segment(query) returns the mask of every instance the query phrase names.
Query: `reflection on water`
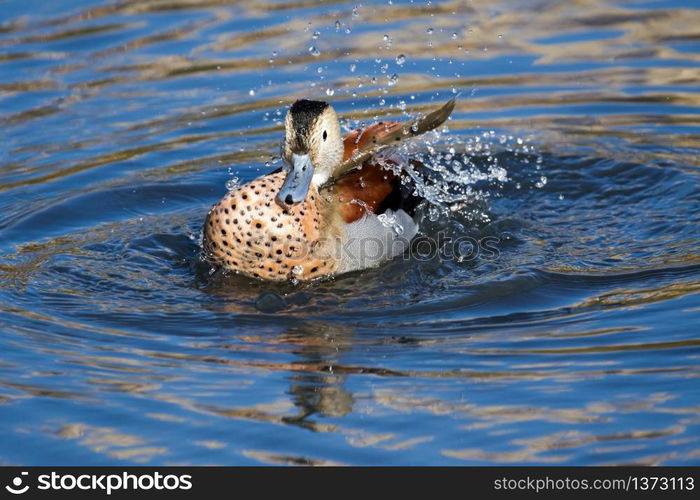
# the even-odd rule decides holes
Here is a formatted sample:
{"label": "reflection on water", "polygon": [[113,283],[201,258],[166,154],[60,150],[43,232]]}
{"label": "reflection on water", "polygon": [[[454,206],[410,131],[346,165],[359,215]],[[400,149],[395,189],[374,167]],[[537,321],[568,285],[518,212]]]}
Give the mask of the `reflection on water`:
{"label": "reflection on water", "polygon": [[[678,2],[418,2],[161,1],[8,1],[0,18],[0,344],[0,463],[220,464],[697,464],[700,456],[699,360],[700,220],[698,169],[700,55],[697,33],[700,11]],[[326,98],[340,111],[346,130],[381,117],[406,119],[461,92],[453,120],[414,152],[431,168],[427,176],[455,187],[471,201],[450,215],[434,206],[424,214],[426,236],[496,238],[497,254],[455,259],[398,259],[379,268],[307,285],[274,285],[214,274],[199,258],[202,218],[235,176],[245,182],[280,165],[276,155],[286,105],[300,97]]]}

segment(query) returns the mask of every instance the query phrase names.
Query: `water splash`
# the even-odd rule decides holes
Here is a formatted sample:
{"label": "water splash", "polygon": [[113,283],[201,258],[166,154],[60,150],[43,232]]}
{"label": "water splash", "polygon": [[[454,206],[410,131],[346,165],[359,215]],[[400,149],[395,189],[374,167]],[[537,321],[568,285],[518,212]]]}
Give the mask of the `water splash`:
{"label": "water splash", "polygon": [[[427,216],[432,222],[447,217],[454,213],[466,214],[472,210],[473,203],[484,200],[501,191],[505,185],[512,182],[507,165],[503,164],[504,155],[519,157],[518,162],[524,165],[532,163],[541,165],[541,157],[536,148],[523,138],[510,135],[497,135],[495,130],[464,138],[451,135],[447,126],[439,131],[435,130],[417,138],[404,141],[401,145],[381,151],[375,157],[375,161],[384,168],[398,175],[403,185],[410,188],[414,194],[425,199],[428,205]],[[543,187],[547,181],[545,176],[538,173],[537,178],[530,185],[537,188]],[[469,215],[473,217],[483,217],[485,213],[477,211]],[[400,101],[399,108],[405,107],[405,102]]]}
{"label": "water splash", "polygon": [[234,176],[228,180],[227,181],[225,185],[225,186],[228,191],[232,191],[237,189],[240,185],[240,181],[239,178]]}
{"label": "water splash", "polygon": [[395,214],[384,213],[377,216],[377,218],[384,227],[391,228],[395,234],[401,236],[404,232],[404,228],[399,222]]}

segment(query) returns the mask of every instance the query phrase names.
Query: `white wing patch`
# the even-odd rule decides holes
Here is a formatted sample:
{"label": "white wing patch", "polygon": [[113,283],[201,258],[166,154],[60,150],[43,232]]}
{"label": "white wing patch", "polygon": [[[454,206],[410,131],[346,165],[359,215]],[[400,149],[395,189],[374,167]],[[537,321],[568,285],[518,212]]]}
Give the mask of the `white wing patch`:
{"label": "white wing patch", "polygon": [[409,247],[410,242],[418,231],[418,224],[404,211],[400,209],[395,212],[387,209],[383,214],[377,215],[367,213],[360,219],[345,226],[346,233],[342,245],[342,252],[338,272],[347,272],[376,266],[405,252]]}

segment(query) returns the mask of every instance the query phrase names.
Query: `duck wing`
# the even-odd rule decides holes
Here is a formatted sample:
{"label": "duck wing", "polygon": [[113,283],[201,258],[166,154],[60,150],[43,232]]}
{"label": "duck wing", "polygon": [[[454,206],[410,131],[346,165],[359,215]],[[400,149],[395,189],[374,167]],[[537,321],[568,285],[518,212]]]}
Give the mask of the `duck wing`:
{"label": "duck wing", "polygon": [[342,217],[347,224],[359,219],[367,212],[378,214],[388,209],[405,208],[406,202],[413,206],[417,204],[418,199],[404,192],[395,173],[372,161],[372,157],[383,149],[394,146],[399,142],[425,133],[444,123],[454,109],[455,99],[453,98],[441,107],[425,116],[418,117],[406,123],[396,122],[379,122],[349,133],[344,140],[344,154],[343,163],[336,172],[335,179],[326,187],[337,193]]}
{"label": "duck wing", "polygon": [[368,160],[383,149],[396,145],[402,141],[425,133],[436,128],[446,121],[454,109],[456,100],[452,98],[440,108],[424,116],[417,117],[407,122],[402,123],[396,122],[380,122],[351,133],[344,140],[345,151],[343,164],[335,171],[335,177],[339,178],[344,174],[362,166]]}

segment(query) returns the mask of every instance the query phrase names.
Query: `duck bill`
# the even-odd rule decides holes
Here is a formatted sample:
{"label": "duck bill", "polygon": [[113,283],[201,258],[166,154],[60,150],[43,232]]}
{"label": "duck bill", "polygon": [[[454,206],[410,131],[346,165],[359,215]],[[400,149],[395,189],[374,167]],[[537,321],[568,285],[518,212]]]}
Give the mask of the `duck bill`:
{"label": "duck bill", "polygon": [[314,173],[314,167],[308,154],[300,155],[292,154],[291,168],[288,169],[286,178],[276,198],[278,203],[290,205],[300,203],[306,198]]}

